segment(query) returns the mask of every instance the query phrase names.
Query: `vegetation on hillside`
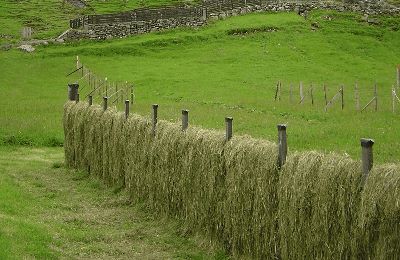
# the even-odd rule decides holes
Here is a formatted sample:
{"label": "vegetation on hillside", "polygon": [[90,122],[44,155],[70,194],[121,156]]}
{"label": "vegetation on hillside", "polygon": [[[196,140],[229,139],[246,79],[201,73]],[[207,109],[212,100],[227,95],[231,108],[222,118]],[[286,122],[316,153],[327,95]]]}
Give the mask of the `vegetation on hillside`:
{"label": "vegetation on hillside", "polygon": [[[135,82],[136,99],[131,111],[146,115],[150,115],[150,105],[158,102],[160,106],[160,117],[174,121],[179,120],[181,108],[190,109],[190,124],[199,125],[209,128],[224,128],[224,116],[230,115],[234,117],[234,134],[250,134],[254,136],[276,140],[276,123],[288,123],[289,150],[307,150],[314,149],[347,153],[358,159],[360,147],[359,142],[360,137],[370,137],[375,139],[375,160],[380,161],[398,161],[400,150],[395,140],[399,131],[398,113],[391,113],[391,88],[395,81],[395,69],[400,46],[399,17],[378,17],[379,25],[369,25],[357,14],[328,11],[313,11],[307,20],[293,13],[257,14],[236,17],[212,23],[204,28],[196,29],[185,28],[99,42],[85,41],[68,44],[40,47],[34,54],[25,54],[15,50],[1,53],[2,59],[0,80],[5,98],[0,101],[2,111],[0,135],[4,143],[55,145],[62,144],[61,108],[66,98],[66,84],[75,81],[79,76],[65,78],[65,75],[74,69],[76,56],[79,55],[82,62],[97,74],[115,80]],[[357,81],[360,89],[361,106],[366,104],[373,95],[374,82],[378,85],[379,107],[378,113],[368,109],[363,113],[355,111],[354,87]],[[343,112],[337,103],[326,113],[322,110],[325,104],[322,83],[328,87],[328,99],[333,97],[343,83],[345,88],[345,105]],[[278,79],[283,83],[281,102],[274,102],[275,88]],[[303,81],[306,97],[304,104],[300,106],[298,84]],[[289,102],[289,83],[294,84],[294,102]],[[313,83],[315,103],[313,107],[308,93]],[[278,29],[274,31],[263,30],[270,27]]]}
{"label": "vegetation on hillside", "polygon": [[100,0],[90,0],[86,1],[88,7],[82,8],[78,8],[67,1],[63,0],[21,0],[17,1],[9,0],[1,0],[0,5],[0,35],[4,35],[7,39],[0,37],[0,42],[20,41],[21,31],[24,26],[32,27],[34,31],[33,37],[39,39],[43,39],[56,37],[69,28],[69,20],[85,14],[112,13],[130,10],[140,7],[149,6],[157,6],[161,5],[185,2],[189,3],[192,1],[168,0],[131,0],[127,1],[115,0],[110,0],[106,1]]}

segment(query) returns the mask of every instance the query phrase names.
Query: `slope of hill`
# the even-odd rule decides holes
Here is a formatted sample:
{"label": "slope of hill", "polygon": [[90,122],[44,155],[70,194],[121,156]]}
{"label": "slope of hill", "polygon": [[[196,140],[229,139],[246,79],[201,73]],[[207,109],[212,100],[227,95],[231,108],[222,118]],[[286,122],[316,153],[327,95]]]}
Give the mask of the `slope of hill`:
{"label": "slope of hill", "polygon": [[112,0],[107,1],[97,0],[89,0],[85,2],[89,5],[85,8],[78,8],[64,0],[21,0],[17,1],[9,0],[4,0],[0,2],[0,25],[0,42],[11,41],[16,41],[20,39],[20,34],[22,27],[27,26],[32,27],[34,31],[34,37],[40,39],[53,37],[57,36],[69,28],[69,20],[83,14],[106,13],[110,13],[124,11],[144,6],[170,4],[172,3],[183,2],[178,0],[163,0],[159,1],[155,0],[132,0],[128,1]]}
{"label": "slope of hill", "polygon": [[[399,144],[393,143],[400,129],[398,122],[398,113],[391,113],[391,86],[396,83],[396,70],[400,45],[400,18],[380,17],[377,25],[370,25],[358,14],[316,11],[309,14],[309,21],[293,13],[258,14],[236,17],[213,23],[201,29],[181,29],[101,42],[82,42],[41,47],[33,54],[25,54],[15,50],[2,54],[0,81],[5,99],[1,99],[0,135],[3,142],[42,145],[56,145],[62,143],[61,114],[67,83],[75,81],[77,77],[64,78],[74,67],[76,55],[80,56],[82,62],[96,73],[112,80],[127,80],[136,83],[136,99],[132,111],[149,115],[151,103],[160,103],[160,116],[165,119],[178,120],[180,109],[186,108],[191,110],[191,124],[212,128],[223,128],[223,116],[232,115],[235,119],[235,134],[247,134],[274,140],[276,135],[275,124],[280,123],[289,123],[290,149],[307,150],[312,149],[345,152],[358,159],[359,153],[359,137],[376,138],[376,161],[397,161],[400,156]],[[372,98],[374,82],[378,84],[379,112],[367,111],[361,114],[355,110],[354,87],[358,81],[361,107]],[[325,104],[322,84],[327,84],[327,98],[332,98],[343,83],[345,87],[345,110],[341,111],[337,104],[326,114],[323,109]],[[274,102],[275,88],[277,80],[283,81],[281,102]],[[303,105],[299,104],[298,84],[303,81],[306,98]],[[310,84],[314,87],[314,105],[310,104]],[[289,83],[293,84],[293,102],[289,101]],[[16,105],[16,101],[24,103]]]}

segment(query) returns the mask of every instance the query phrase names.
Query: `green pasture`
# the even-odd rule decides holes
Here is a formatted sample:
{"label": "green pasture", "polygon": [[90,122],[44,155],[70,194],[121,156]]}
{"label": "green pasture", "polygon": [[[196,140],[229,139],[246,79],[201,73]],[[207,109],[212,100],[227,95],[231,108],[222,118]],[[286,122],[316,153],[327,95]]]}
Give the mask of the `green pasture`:
{"label": "green pasture", "polygon": [[106,188],[103,184],[86,173],[64,169],[64,152],[62,148],[32,148],[0,147],[0,227],[0,259],[74,259],[78,258],[111,259],[125,258],[132,259],[225,259],[223,251],[198,237],[185,235],[181,229],[178,222],[156,217],[149,212],[145,205],[139,204],[131,204],[128,195],[118,187]]}
{"label": "green pasture", "polygon": [[[69,28],[69,20],[85,14],[93,14],[112,13],[131,10],[137,8],[147,6],[156,6],[168,4],[174,4],[183,2],[190,3],[193,1],[165,0],[131,0],[127,1],[115,0],[91,0],[85,1],[88,6],[82,9],[76,7],[65,0],[21,0],[17,1],[9,0],[4,0],[0,2],[0,33],[12,37],[8,40],[16,41],[20,39],[20,34],[22,27],[27,26],[34,28],[34,37],[44,39],[57,36]],[[5,41],[0,36],[0,43]]]}
{"label": "green pasture", "polygon": [[[264,13],[241,16],[213,22],[204,28],[192,29],[186,28],[100,42],[86,41],[40,47],[32,55],[15,50],[1,53],[0,85],[4,94],[0,102],[0,137],[3,143],[14,144],[57,146],[63,143],[63,132],[61,124],[62,106],[66,98],[67,83],[76,81],[80,75],[64,76],[75,68],[75,55],[79,55],[81,62],[97,74],[110,79],[135,82],[135,98],[132,111],[145,115],[150,115],[151,104],[158,102],[160,118],[172,121],[180,120],[180,109],[190,109],[190,123],[207,128],[224,129],[224,116],[234,116],[234,134],[246,134],[275,141],[277,133],[276,123],[288,123],[288,136],[289,150],[309,150],[332,151],[350,154],[354,159],[359,157],[361,137],[375,138],[375,160],[379,162],[398,162],[400,145],[396,140],[400,131],[399,112],[392,114],[391,87],[396,81],[395,67],[399,62],[400,45],[399,18],[379,17],[379,25],[370,25],[362,20],[362,15],[329,11],[313,11],[307,20],[293,13]],[[373,112],[373,106],[360,113],[355,110],[354,88],[356,81],[359,85],[362,108],[373,96],[373,88],[376,81],[378,89],[378,112]],[[333,97],[343,83],[344,86],[344,111],[337,102],[326,114],[323,109],[325,104],[322,84],[326,84],[328,100]],[[282,81],[281,101],[274,101],[275,87],[278,80]],[[305,98],[304,104],[300,104],[298,84],[303,81]],[[293,83],[293,101],[289,101],[289,83]],[[314,89],[314,106],[309,95],[311,83]]]}

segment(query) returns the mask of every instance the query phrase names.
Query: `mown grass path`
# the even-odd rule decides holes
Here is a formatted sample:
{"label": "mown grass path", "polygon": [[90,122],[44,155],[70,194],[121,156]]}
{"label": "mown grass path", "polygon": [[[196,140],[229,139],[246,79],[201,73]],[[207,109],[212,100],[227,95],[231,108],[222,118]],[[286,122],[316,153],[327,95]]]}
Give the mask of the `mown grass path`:
{"label": "mown grass path", "polygon": [[161,220],[147,212],[143,205],[131,205],[127,195],[118,189],[105,188],[102,184],[85,173],[68,170],[63,167],[63,150],[59,148],[42,148],[38,149],[9,147],[0,147],[0,259],[43,258],[94,259],[188,259],[219,258],[223,257],[223,253],[215,253],[208,243],[198,238],[182,236],[179,230],[179,223],[168,220]]}

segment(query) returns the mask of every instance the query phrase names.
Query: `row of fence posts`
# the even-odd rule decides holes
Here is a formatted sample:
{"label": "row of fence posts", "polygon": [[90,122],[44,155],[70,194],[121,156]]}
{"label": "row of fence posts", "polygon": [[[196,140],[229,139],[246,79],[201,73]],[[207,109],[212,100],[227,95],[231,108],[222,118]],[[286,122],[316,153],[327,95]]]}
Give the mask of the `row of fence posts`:
{"label": "row of fence posts", "polygon": [[[362,112],[367,108],[374,102],[374,110],[377,111],[378,109],[378,98],[377,85],[375,82],[374,89],[374,95],[372,99],[360,110],[360,96],[358,84],[356,82],[355,87],[355,92],[356,110]],[[327,91],[326,86],[327,85],[323,84],[324,97],[325,101],[325,106],[324,111],[327,112],[329,107],[331,107],[338,98],[340,98],[341,104],[341,109],[344,110],[344,88],[343,84],[338,91],[331,100],[327,100]],[[400,103],[400,99],[397,95],[396,89],[393,84],[391,92],[392,98],[392,112],[395,113],[395,107],[396,101]],[[281,96],[282,82],[278,80],[275,90],[274,101],[281,101]],[[299,87],[299,91],[300,99],[299,104],[303,104],[305,97],[303,89],[303,84],[304,83],[300,82]],[[397,75],[396,79],[397,83],[397,88],[400,89],[400,64],[397,67]],[[292,104],[293,100],[293,84],[289,84],[289,100]],[[311,104],[314,105],[314,87],[311,83],[310,92]]]}
{"label": "row of fence posts", "polygon": [[[363,181],[365,181],[369,173],[373,166],[373,150],[372,148],[374,143],[373,139],[361,138],[361,146],[362,150],[361,153],[362,165]],[[287,144],[287,125],[283,124],[277,124],[278,134],[278,154],[277,165],[279,170],[282,168],[286,161],[287,153],[288,149]],[[68,85],[68,100],[73,101],[79,102],[79,84],[74,83]],[[233,136],[233,117],[225,117],[225,141],[228,142]],[[155,137],[156,136],[156,132],[158,117],[158,104],[152,104],[152,136]],[[187,130],[189,126],[189,110],[184,109],[182,112],[182,130],[183,132]],[[127,120],[129,116],[130,110],[130,101],[125,99],[125,119]],[[103,111],[106,111],[108,108],[108,97],[103,97]],[[88,103],[90,107],[93,103],[92,96],[88,96]]]}

